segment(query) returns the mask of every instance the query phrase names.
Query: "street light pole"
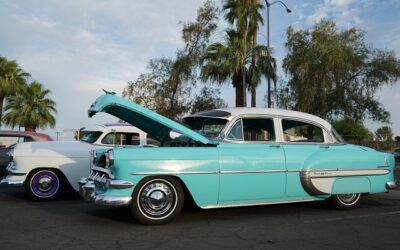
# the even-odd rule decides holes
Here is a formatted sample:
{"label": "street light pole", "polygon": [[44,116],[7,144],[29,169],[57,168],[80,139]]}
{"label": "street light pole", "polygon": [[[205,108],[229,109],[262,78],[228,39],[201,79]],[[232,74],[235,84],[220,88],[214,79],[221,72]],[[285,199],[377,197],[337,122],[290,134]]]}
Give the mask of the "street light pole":
{"label": "street light pole", "polygon": [[[287,12],[287,13],[291,13],[292,11],[288,8],[284,2],[280,1],[276,1],[269,3],[268,0],[265,0],[265,1],[267,8],[267,43],[268,51],[270,51],[270,24],[269,11],[269,7],[274,4],[279,3],[285,7]],[[268,108],[271,108],[271,88],[270,77],[268,74],[267,79],[267,102]],[[274,86],[275,92],[276,90],[276,83],[275,81]]]}

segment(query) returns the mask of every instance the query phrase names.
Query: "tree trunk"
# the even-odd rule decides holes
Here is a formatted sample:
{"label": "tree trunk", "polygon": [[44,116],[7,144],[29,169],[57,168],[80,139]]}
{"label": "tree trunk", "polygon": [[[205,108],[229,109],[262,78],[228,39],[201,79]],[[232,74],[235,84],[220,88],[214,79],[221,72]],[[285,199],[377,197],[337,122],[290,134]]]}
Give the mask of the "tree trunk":
{"label": "tree trunk", "polygon": [[3,116],[2,118],[3,108],[4,98],[5,98],[4,96],[0,96],[0,128],[2,124],[2,120]]}
{"label": "tree trunk", "polygon": [[36,132],[36,125],[26,125],[25,127],[25,131]]}
{"label": "tree trunk", "polygon": [[236,87],[235,86],[236,98],[235,96],[236,100],[236,107],[244,107],[243,102],[243,86],[241,81],[237,81],[235,85]]}
{"label": "tree trunk", "polygon": [[[251,78],[252,81],[254,79],[253,74],[254,76],[255,63],[256,59],[255,54],[255,48],[257,47],[257,43],[258,35],[257,37],[258,29],[258,25],[255,25],[254,30],[252,30],[252,59],[251,63],[252,67]],[[252,82],[251,80],[251,107],[256,107],[256,88],[258,83]],[[253,0],[252,4],[255,5],[259,3],[259,1],[257,0]]]}

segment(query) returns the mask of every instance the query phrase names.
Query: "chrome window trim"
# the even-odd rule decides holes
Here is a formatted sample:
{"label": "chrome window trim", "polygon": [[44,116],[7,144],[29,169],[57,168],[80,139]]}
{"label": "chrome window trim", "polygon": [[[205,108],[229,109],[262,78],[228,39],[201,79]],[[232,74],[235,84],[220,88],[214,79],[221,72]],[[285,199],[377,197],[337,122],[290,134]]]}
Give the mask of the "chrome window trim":
{"label": "chrome window trim", "polygon": [[[283,141],[279,138],[281,133],[277,132],[281,129],[277,126],[276,120],[275,119],[279,116],[273,115],[268,115],[262,114],[258,115],[254,114],[249,114],[251,115],[239,115],[233,118],[221,132],[223,132],[225,136],[224,137],[223,142],[232,143],[253,144],[277,144]],[[244,141],[243,120],[244,118],[263,119],[271,119],[273,123],[275,136],[275,140],[271,141]],[[242,132],[243,139],[241,140],[228,139],[227,136],[233,127],[239,119],[241,120]]]}
{"label": "chrome window trim", "polygon": [[[336,141],[332,139],[335,138],[332,136],[327,128],[321,124],[317,123],[316,122],[301,118],[284,116],[280,116],[278,119],[280,120],[281,129],[282,133],[282,142],[287,143],[299,145],[297,144],[308,144],[306,145],[313,144],[331,144],[335,142]],[[284,134],[282,122],[284,120],[292,120],[307,123],[311,124],[318,127],[322,129],[323,132],[324,142],[300,142],[288,141],[284,140]]]}

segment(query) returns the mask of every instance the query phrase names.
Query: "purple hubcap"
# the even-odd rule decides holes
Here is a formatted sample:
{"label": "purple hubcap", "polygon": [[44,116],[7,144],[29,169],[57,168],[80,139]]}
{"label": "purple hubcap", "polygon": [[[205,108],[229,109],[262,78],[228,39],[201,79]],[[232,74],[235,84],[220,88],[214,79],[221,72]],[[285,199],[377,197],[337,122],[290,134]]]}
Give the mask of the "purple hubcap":
{"label": "purple hubcap", "polygon": [[56,174],[51,171],[46,170],[42,170],[34,174],[34,175],[30,183],[30,186],[32,191],[35,196],[42,198],[47,198],[51,197],[56,194],[59,189],[60,182]]}

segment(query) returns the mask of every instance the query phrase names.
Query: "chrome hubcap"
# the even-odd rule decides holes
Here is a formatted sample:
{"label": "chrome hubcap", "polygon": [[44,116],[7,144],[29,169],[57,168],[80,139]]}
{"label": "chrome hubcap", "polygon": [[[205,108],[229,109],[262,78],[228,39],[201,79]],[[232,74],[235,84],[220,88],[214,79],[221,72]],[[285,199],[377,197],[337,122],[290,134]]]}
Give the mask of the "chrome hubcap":
{"label": "chrome hubcap", "polygon": [[144,186],[139,194],[140,196],[139,198],[140,206],[146,214],[152,217],[160,217],[166,215],[174,209],[175,197],[175,190],[169,185],[165,183],[160,181],[155,181],[157,182],[152,182]]}
{"label": "chrome hubcap", "polygon": [[51,189],[52,183],[52,179],[49,177],[45,177],[41,178],[38,182],[38,186],[39,190],[43,191],[47,191],[50,187]]}
{"label": "chrome hubcap", "polygon": [[342,195],[338,195],[338,198],[344,203],[348,204],[352,203],[356,200],[358,199],[359,194],[344,194]]}

